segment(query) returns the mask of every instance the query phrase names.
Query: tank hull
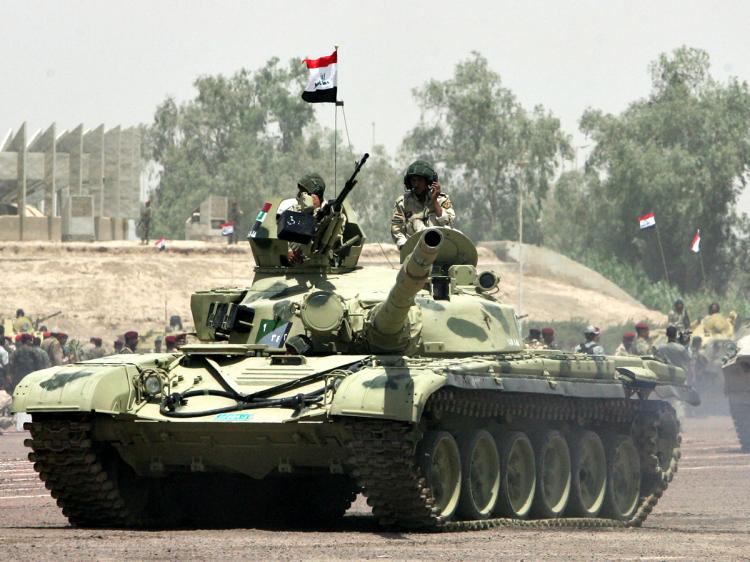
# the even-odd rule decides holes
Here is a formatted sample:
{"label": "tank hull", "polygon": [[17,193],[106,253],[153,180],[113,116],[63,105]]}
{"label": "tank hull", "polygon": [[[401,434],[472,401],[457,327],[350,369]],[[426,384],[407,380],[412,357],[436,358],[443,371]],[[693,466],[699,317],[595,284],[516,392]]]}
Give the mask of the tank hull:
{"label": "tank hull", "polygon": [[[16,410],[32,413],[30,459],[71,523],[84,526],[127,526],[155,528],[188,525],[303,525],[332,523],[341,518],[358,491],[364,493],[382,525],[424,529],[466,529],[554,520],[555,524],[576,526],[639,525],[651,510],[674,473],[679,455],[679,424],[670,406],[659,397],[692,398],[681,370],[659,363],[633,358],[604,358],[541,351],[479,357],[411,358],[396,356],[346,356],[307,358],[304,373],[299,366],[272,365],[273,357],[216,357],[213,362],[229,384],[263,392],[283,381],[304,380],[289,395],[323,386],[331,376],[340,381],[317,403],[300,408],[272,407],[204,414],[204,410],[228,402],[223,398],[190,398],[184,408],[196,415],[176,419],[159,406],[160,399],[143,397],[140,379],[169,362],[173,390],[220,387],[203,357],[192,356],[182,365],[178,356],[153,355],[110,358],[34,373],[22,381],[14,398]],[[545,458],[541,448],[550,438],[555,431],[557,450],[569,449],[571,462],[581,462],[576,448],[584,434],[609,455],[596,468],[603,474],[624,470],[609,450],[625,438],[636,452],[629,461],[637,464],[637,492],[632,507],[604,517],[604,501],[585,512],[565,506],[550,515],[538,506],[526,513],[501,511],[499,497],[481,514],[440,510],[438,489],[425,482],[436,469],[423,465],[425,444],[437,435],[457,442],[462,450],[453,459],[460,464],[472,456],[465,443],[484,435],[484,453],[496,451],[499,463],[509,460],[502,447],[509,435],[528,439],[534,459]],[[541,483],[551,475],[535,468],[526,476]],[[323,373],[325,377],[303,384],[311,374]],[[621,486],[613,475],[611,488]]]}

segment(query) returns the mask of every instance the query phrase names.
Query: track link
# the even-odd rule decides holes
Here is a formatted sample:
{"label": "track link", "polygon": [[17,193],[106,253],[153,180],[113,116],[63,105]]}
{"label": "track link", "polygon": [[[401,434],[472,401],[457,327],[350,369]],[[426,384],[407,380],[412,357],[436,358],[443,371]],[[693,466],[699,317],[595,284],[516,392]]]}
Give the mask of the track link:
{"label": "track link", "polygon": [[[464,531],[503,527],[568,528],[639,527],[651,512],[676,472],[680,454],[679,423],[671,406],[665,402],[626,400],[589,400],[529,395],[513,395],[444,389],[431,397],[426,408],[428,414],[438,418],[444,412],[478,419],[498,418],[556,422],[567,421],[628,425],[640,451],[643,476],[640,503],[633,517],[627,521],[602,518],[566,518],[535,520],[496,518],[477,521],[447,521],[438,516],[430,490],[416,463],[416,446],[422,436],[420,430],[412,424],[391,421],[362,419],[349,422],[353,438],[349,445],[351,453],[349,462],[373,509],[373,513],[382,525],[440,531]],[[678,429],[668,459],[661,458],[659,446],[660,428],[664,424],[671,424]]]}

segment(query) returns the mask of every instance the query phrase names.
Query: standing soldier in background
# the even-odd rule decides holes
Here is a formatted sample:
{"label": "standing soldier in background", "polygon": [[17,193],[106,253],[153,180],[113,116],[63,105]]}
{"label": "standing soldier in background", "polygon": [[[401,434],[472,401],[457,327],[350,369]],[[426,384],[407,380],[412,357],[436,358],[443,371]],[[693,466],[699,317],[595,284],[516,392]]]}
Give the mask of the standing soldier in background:
{"label": "standing soldier in background", "polygon": [[88,359],[97,359],[106,356],[107,354],[106,350],[102,346],[102,337],[91,337],[90,342],[93,346],[88,352]]}
{"label": "standing soldier in background", "polygon": [[678,335],[677,326],[669,325],[666,330],[667,342],[659,346],[655,353],[657,357],[672,365],[683,368],[687,372],[690,367],[691,359],[688,349],[677,341],[677,333]]}
{"label": "standing soldier in background", "polygon": [[391,231],[392,237],[398,248],[404,245],[408,238],[426,228],[433,226],[451,226],[455,220],[455,212],[448,196],[442,192],[438,177],[431,165],[425,161],[417,160],[409,166],[404,176],[404,186],[406,191],[397,200],[395,204],[391,224]]}
{"label": "standing soldier in background", "polygon": [[[53,332],[44,332],[44,339],[41,344],[41,348],[46,352],[49,358],[51,366],[58,366],[63,364],[64,358],[63,346],[60,340],[60,334]],[[67,340],[67,334],[63,334]]]}
{"label": "standing soldier in background", "polygon": [[127,354],[136,353],[136,348],[138,343],[139,337],[138,332],[130,330],[132,331],[127,331],[124,335],[124,345],[120,353]]}
{"label": "standing soldier in background", "polygon": [[25,376],[33,371],[37,370],[38,360],[35,353],[32,348],[32,344],[33,336],[28,333],[24,333],[16,335],[16,350],[14,356],[13,376],[10,382],[10,388],[5,388],[11,395],[17,383]]}
{"label": "standing soldier in background", "polygon": [[150,200],[147,200],[141,210],[140,217],[138,225],[140,231],[141,241],[142,244],[148,244],[150,236],[151,214]]}
{"label": "standing soldier in background", "polygon": [[228,244],[237,244],[238,238],[238,228],[239,222],[243,214],[236,200],[233,200],[230,204],[228,212],[228,222],[232,223],[233,227],[233,231],[228,237]]}
{"label": "standing soldier in background", "polygon": [[18,333],[27,332],[31,332],[33,328],[33,324],[31,320],[25,315],[24,310],[19,308],[16,312],[16,317],[13,323],[13,328],[14,332]]}
{"label": "standing soldier in background", "polygon": [[650,338],[650,330],[648,324],[644,322],[640,322],[635,325],[636,337],[633,347],[634,353],[639,356],[651,355],[653,352],[653,345]]}
{"label": "standing soldier in background", "polygon": [[633,342],[636,336],[637,335],[633,332],[628,331],[623,334],[622,341],[615,351],[615,356],[630,356],[635,355],[633,347]]}
{"label": "standing soldier in background", "polygon": [[734,335],[734,327],[733,323],[736,318],[736,313],[730,313],[728,317],[720,313],[720,305],[716,302],[709,304],[708,312],[708,316],[704,317],[701,323],[705,335],[709,337],[715,337],[727,339],[733,339]]}
{"label": "standing soldier in background", "polygon": [[543,345],[541,341],[541,331],[537,328],[529,328],[529,334],[524,342],[524,347],[528,349],[542,349]]}
{"label": "standing soldier in background", "polygon": [[578,353],[584,353],[589,355],[602,356],[605,354],[604,349],[598,342],[599,330],[591,324],[584,331],[585,341],[577,346],[574,351]]}
{"label": "standing soldier in background", "polygon": [[674,302],[672,310],[668,314],[668,324],[675,326],[680,330],[690,330],[690,321],[689,316],[682,299],[678,299]]}
{"label": "standing soldier in background", "polygon": [[543,346],[545,349],[556,350],[560,349],[559,345],[555,341],[555,333],[553,327],[544,327],[541,332],[543,340]]}
{"label": "standing soldier in background", "polygon": [[32,349],[36,358],[37,364],[36,370],[43,369],[50,367],[51,363],[48,355],[40,346],[41,342],[41,338],[37,337],[33,337],[32,344]]}

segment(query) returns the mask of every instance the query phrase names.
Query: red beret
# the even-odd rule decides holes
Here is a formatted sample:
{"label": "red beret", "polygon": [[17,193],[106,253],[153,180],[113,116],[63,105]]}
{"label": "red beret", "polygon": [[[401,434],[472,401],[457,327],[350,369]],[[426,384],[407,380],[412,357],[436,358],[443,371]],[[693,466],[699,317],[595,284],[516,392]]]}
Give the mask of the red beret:
{"label": "red beret", "polygon": [[139,335],[137,331],[131,331],[133,330],[125,332],[124,337],[126,339],[136,339],[140,336]]}
{"label": "red beret", "polygon": [[177,337],[174,335],[167,335],[165,338],[165,342],[168,343],[174,343],[177,341]]}
{"label": "red beret", "polygon": [[34,337],[33,336],[31,333],[24,333],[22,334],[21,334],[23,343],[24,342],[33,342]]}
{"label": "red beret", "polygon": [[648,330],[649,328],[648,324],[645,322],[638,322],[635,326],[635,330]]}
{"label": "red beret", "polygon": [[23,334],[21,333],[15,335],[15,343],[19,343],[22,342],[23,338]]}
{"label": "red beret", "polygon": [[42,334],[44,339],[48,338],[52,336],[52,332],[48,331],[46,331]]}
{"label": "red beret", "polygon": [[547,335],[554,335],[554,329],[550,327],[546,327],[541,330],[542,334]]}
{"label": "red beret", "polygon": [[623,339],[629,339],[631,340],[635,338],[636,336],[637,335],[633,332],[625,332],[623,335]]}

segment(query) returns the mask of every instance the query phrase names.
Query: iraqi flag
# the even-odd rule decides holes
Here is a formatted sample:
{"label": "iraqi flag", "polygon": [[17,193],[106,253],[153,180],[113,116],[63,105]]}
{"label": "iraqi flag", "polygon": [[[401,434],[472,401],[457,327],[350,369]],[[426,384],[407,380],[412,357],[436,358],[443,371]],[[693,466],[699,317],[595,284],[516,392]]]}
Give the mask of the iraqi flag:
{"label": "iraqi flag", "polygon": [[221,231],[222,236],[229,236],[233,234],[234,232],[234,224],[231,220],[227,222],[220,225]]}
{"label": "iraqi flag", "polygon": [[700,246],[701,240],[700,233],[700,229],[697,229],[695,233],[691,243],[690,246],[691,251],[695,253],[699,253],[700,251]]}
{"label": "iraqi flag", "polygon": [[165,250],[166,248],[166,238],[162,237],[157,240],[156,240],[154,244],[157,249],[161,250]]}
{"label": "iraqi flag", "polygon": [[639,217],[639,221],[640,229],[645,229],[656,225],[655,216],[654,212],[651,212]]}
{"label": "iraqi flag", "polygon": [[335,50],[331,55],[315,59],[303,59],[309,71],[309,78],[308,83],[302,95],[303,100],[310,103],[336,103],[337,93],[337,53]]}

